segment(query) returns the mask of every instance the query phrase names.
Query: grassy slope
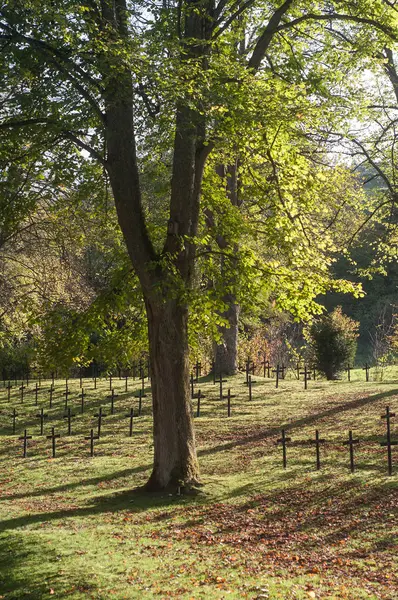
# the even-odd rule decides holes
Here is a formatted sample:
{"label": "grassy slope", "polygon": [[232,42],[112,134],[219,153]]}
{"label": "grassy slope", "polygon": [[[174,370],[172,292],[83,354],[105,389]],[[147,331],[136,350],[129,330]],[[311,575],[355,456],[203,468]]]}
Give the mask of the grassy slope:
{"label": "grassy slope", "polygon": [[[138,383],[125,395],[123,381],[113,380],[118,393],[114,415],[105,418],[101,440],[96,444],[96,457],[90,458],[85,437],[96,421],[93,415],[101,404],[108,405],[109,384],[102,379],[96,392],[90,380],[84,382],[87,391],[85,415],[79,415],[79,401],[75,393],[69,402],[76,412],[72,436],[59,439],[57,459],[50,458],[50,442],[40,436],[33,393],[27,394],[23,407],[15,390],[8,405],[6,391],[0,391],[0,599],[91,598],[240,598],[299,599],[303,598],[398,599],[398,456],[394,451],[395,469],[393,477],[387,477],[386,451],[378,445],[385,432],[385,423],[379,418],[388,403],[397,414],[392,432],[398,437],[398,373],[390,372],[384,382],[363,383],[363,371],[353,372],[352,382],[310,382],[306,393],[301,382],[285,379],[276,391],[274,382],[257,377],[251,405],[241,376],[228,380],[234,395],[231,419],[226,418],[226,404],[218,399],[218,387],[203,379],[199,385],[207,397],[202,402],[202,416],[195,420],[204,488],[200,496],[158,495],[147,497],[132,490],[147,480],[152,459],[150,398],[145,398],[143,414],[134,421],[134,437],[129,439],[127,411]],[[62,382],[58,382],[53,410],[48,409],[48,382],[43,382],[39,402],[47,411],[46,434],[52,425],[64,434]],[[21,458],[21,442],[10,434],[10,410],[14,405],[19,409],[18,435],[25,426],[34,437],[30,442],[28,459]],[[357,473],[350,475],[347,449],[341,443],[350,428],[362,439],[356,450]],[[315,471],[315,449],[302,442],[313,437],[316,427],[328,443],[322,450],[322,469]],[[281,449],[274,444],[282,425],[289,428],[288,469],[282,470]],[[78,392],[77,381],[69,383]]]}

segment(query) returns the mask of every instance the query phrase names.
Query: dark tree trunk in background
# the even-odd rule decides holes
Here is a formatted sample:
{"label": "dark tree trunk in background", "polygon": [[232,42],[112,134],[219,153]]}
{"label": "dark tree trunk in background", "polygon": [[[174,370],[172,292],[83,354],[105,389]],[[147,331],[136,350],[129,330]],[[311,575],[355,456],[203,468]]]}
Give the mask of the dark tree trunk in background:
{"label": "dark tree trunk in background", "polygon": [[220,330],[223,340],[221,344],[215,344],[214,355],[215,353],[215,369],[217,374],[222,373],[226,375],[233,375],[237,373],[238,367],[238,330],[240,307],[236,304],[234,296],[230,295],[224,298],[229,307],[222,315],[229,322],[229,327],[221,327]]}
{"label": "dark tree trunk in background", "polygon": [[[214,353],[215,369],[217,374],[221,372],[227,375],[233,375],[237,373],[238,367],[238,344],[240,307],[234,294],[231,293],[224,295],[223,300],[228,308],[222,315],[228,323],[229,327],[218,327],[222,338],[221,343],[214,345]],[[239,206],[238,189],[238,158],[234,163],[225,168],[222,164],[217,168],[217,172],[220,177],[226,177],[226,192],[230,201],[233,206]],[[221,276],[229,283],[233,283],[232,279],[234,276],[231,261],[226,265],[223,259],[221,261]],[[223,236],[217,236],[217,242],[220,248],[225,249],[229,246],[229,242]],[[238,251],[237,245],[234,251]]]}

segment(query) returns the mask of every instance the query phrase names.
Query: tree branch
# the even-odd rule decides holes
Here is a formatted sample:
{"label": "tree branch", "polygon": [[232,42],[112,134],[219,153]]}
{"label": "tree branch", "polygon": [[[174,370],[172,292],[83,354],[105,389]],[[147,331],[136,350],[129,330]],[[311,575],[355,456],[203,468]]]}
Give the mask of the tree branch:
{"label": "tree branch", "polygon": [[294,0],[285,0],[285,2],[275,11],[261,35],[258,39],[248,64],[248,68],[257,71],[266,53],[279,24],[282,18],[286,13],[292,4]]}

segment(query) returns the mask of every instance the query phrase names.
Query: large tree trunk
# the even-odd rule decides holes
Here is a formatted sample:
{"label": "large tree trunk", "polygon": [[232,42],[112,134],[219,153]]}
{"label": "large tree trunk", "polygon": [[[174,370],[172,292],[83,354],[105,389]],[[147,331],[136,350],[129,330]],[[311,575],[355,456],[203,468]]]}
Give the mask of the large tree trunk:
{"label": "large tree trunk", "polygon": [[148,490],[160,490],[166,487],[191,486],[198,483],[199,474],[191,412],[189,377],[189,357],[187,327],[188,311],[186,307],[178,305],[175,300],[168,300],[161,304],[146,300],[150,351],[151,380],[153,404],[154,450],[154,464],[152,474],[147,484]]}

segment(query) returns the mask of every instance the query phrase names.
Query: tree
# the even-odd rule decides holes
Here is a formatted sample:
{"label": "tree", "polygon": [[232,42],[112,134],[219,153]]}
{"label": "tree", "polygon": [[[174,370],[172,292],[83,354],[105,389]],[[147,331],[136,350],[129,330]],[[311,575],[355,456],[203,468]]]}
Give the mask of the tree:
{"label": "tree", "polygon": [[323,316],[314,321],[309,330],[311,344],[316,366],[325,375],[328,380],[336,379],[343,369],[348,365],[353,365],[355,357],[359,323],[351,319],[342,313],[341,307],[337,307],[333,312]]}
{"label": "tree", "polygon": [[[310,23],[351,22],[390,33],[388,6],[375,3],[349,5],[347,13],[339,13],[330,3],[318,4],[286,0],[279,6],[270,3],[211,1],[188,0],[160,5],[122,0],[46,0],[40,3],[14,0],[0,9],[1,68],[5,92],[2,96],[0,128],[4,139],[3,152],[17,148],[20,156],[35,152],[35,163],[45,173],[48,160],[72,178],[78,177],[88,156],[102,165],[109,178],[120,225],[132,265],[140,283],[147,312],[152,384],[154,427],[154,466],[147,489],[160,489],[183,482],[187,485],[195,484],[199,477],[190,402],[188,350],[188,313],[195,272],[196,240],[200,215],[200,196],[206,162],[213,149],[222,146],[250,106],[250,94],[264,85],[260,72],[255,73],[275,37],[290,28],[306,26]],[[171,153],[171,179],[167,206],[168,222],[163,225],[164,236],[161,245],[151,235],[143,203],[140,175],[140,161],[142,148],[159,137]],[[249,19],[251,40],[244,60],[236,54],[236,26],[245,18]]]}

